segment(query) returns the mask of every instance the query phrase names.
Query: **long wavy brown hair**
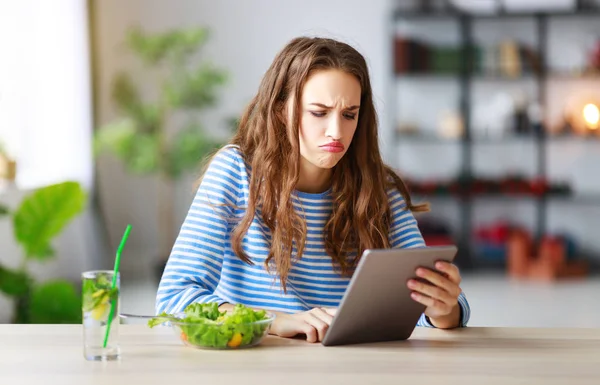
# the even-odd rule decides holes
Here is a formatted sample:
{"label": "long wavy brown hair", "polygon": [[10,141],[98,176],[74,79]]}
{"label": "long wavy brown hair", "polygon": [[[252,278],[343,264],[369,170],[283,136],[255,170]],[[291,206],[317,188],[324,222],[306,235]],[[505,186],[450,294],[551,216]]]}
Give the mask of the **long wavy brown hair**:
{"label": "long wavy brown hair", "polygon": [[[403,196],[408,209],[415,211],[428,211],[427,204],[413,205],[407,186],[395,172],[383,163],[378,144],[378,125],[367,65],[362,55],[349,45],[332,39],[301,37],[293,40],[280,51],[263,78],[258,91],[249,104],[241,118],[237,132],[230,144],[238,146],[245,160],[251,167],[248,204],[244,216],[234,229],[231,238],[232,247],[237,256],[247,263],[253,263],[242,249],[242,240],[257,214],[271,231],[272,241],[266,263],[268,271],[274,266],[285,292],[288,273],[291,267],[294,247],[298,260],[303,255],[306,238],[306,224],[294,210],[292,196],[298,181],[300,160],[299,131],[301,105],[303,86],[314,71],[330,69],[342,70],[356,77],[361,85],[360,111],[356,131],[347,152],[333,170],[331,184],[331,193],[334,201],[332,213],[325,226],[324,238],[326,251],[343,274],[351,274],[364,249],[390,248],[389,236],[391,213],[387,192],[391,188],[396,188]],[[291,96],[294,103],[290,116],[286,104]],[[351,252],[356,254],[356,258],[348,258]]]}

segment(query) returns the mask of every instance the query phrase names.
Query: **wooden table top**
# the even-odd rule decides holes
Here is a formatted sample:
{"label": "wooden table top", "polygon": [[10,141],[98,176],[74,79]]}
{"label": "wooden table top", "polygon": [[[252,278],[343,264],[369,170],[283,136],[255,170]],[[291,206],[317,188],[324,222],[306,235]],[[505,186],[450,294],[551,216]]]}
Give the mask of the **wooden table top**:
{"label": "wooden table top", "polygon": [[0,384],[20,385],[27,384],[133,384],[182,384],[182,380],[200,384],[329,384],[472,384],[484,385],[499,384],[600,384],[600,329],[506,328],[483,328],[471,327],[449,331],[417,327],[408,341],[329,347],[298,340],[268,336],[259,347],[244,350],[226,351],[199,350],[182,345],[168,327],[149,328],[144,325],[120,325],[121,360],[112,362],[89,362],[83,358],[82,325],[0,325]]}

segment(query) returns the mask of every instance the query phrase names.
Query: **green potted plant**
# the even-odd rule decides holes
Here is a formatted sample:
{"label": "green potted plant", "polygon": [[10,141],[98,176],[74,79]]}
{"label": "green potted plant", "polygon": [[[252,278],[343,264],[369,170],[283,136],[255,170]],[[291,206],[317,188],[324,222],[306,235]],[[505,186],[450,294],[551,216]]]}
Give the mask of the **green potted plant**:
{"label": "green potted plant", "polygon": [[11,213],[7,206],[0,206],[0,216],[11,216],[15,240],[23,249],[23,258],[19,267],[12,269],[0,264],[0,291],[14,299],[13,323],[81,323],[81,301],[80,292],[73,283],[63,279],[57,279],[39,283],[31,275],[28,268],[31,263],[46,263],[54,258],[55,254],[52,243],[56,236],[60,234],[68,223],[82,211],[85,205],[86,194],[77,182],[63,182],[38,189],[24,198],[17,210]]}
{"label": "green potted plant", "polygon": [[205,62],[198,64],[195,58],[209,37],[206,28],[182,29],[153,34],[145,33],[137,28],[129,30],[125,44],[153,75],[154,98],[145,98],[129,73],[121,72],[115,76],[112,86],[112,99],[118,110],[118,118],[99,128],[95,137],[95,151],[97,155],[106,150],[116,156],[130,173],[141,175],[157,175],[160,179],[159,190],[159,273],[161,273],[174,241],[174,183],[186,171],[199,168],[206,156],[225,142],[211,137],[203,128],[199,118],[199,112],[216,104],[218,89],[226,82],[226,75],[223,70]]}

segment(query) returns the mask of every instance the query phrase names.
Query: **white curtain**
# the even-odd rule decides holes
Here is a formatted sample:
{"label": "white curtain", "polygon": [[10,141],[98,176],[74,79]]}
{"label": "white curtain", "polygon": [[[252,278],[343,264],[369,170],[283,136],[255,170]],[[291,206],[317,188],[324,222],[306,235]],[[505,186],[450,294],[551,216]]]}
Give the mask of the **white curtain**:
{"label": "white curtain", "polygon": [[92,187],[93,166],[91,152],[92,119],[87,6],[86,0],[1,0],[0,8],[0,138],[11,155],[17,159],[17,188],[29,189],[67,180],[80,181],[87,190]]}

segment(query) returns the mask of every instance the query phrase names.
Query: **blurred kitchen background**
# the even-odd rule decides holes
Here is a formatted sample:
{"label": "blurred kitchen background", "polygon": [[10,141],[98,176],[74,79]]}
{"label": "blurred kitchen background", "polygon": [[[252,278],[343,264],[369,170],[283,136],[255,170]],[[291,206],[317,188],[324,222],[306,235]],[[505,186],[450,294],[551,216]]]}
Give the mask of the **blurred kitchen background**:
{"label": "blurred kitchen background", "polygon": [[428,245],[457,244],[460,249],[457,261],[463,275],[463,288],[472,306],[472,326],[600,326],[600,168],[600,0],[412,0],[284,0],[167,0],[1,0],[0,9],[0,322],[76,322],[81,271],[112,268],[115,252],[127,224],[134,226],[121,259],[122,312],[152,314],[160,272],[192,199],[204,156],[230,138],[239,115],[256,91],[261,78],[277,52],[296,35],[330,36],[346,41],[363,53],[368,61],[380,122],[381,149],[386,160],[406,178],[416,199],[430,201],[432,212],[416,217]]}

